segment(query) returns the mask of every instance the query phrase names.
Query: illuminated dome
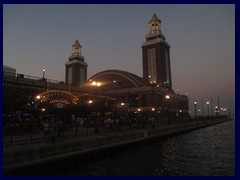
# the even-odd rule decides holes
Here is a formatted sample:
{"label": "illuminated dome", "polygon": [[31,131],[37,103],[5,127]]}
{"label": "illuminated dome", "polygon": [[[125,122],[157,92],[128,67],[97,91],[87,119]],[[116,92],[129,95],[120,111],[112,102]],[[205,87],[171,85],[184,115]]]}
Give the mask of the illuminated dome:
{"label": "illuminated dome", "polygon": [[102,71],[94,75],[88,79],[87,83],[89,83],[96,82],[101,83],[102,88],[101,89],[105,90],[109,90],[118,88],[119,89],[132,88],[142,86],[143,82],[143,78],[140,77],[136,75],[125,71],[119,70],[113,69],[115,70],[108,70]]}

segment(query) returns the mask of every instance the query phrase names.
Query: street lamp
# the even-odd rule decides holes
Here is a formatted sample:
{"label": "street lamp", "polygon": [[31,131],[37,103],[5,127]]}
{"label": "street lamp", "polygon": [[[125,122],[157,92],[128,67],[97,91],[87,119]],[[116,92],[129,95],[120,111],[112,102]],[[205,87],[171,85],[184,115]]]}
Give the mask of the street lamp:
{"label": "street lamp", "polygon": [[215,106],[215,111],[217,117],[218,115],[218,106]]}
{"label": "street lamp", "polygon": [[206,104],[207,104],[208,112],[208,117],[209,115],[209,101],[207,101]]}
{"label": "street lamp", "polygon": [[[169,115],[168,109],[168,105],[169,106],[167,102],[166,106],[166,110],[167,120]],[[169,95],[165,95],[166,103],[170,98],[170,96]],[[169,119],[168,122],[169,124]]]}
{"label": "street lamp", "polygon": [[200,116],[201,109],[198,109],[199,115]]}
{"label": "street lamp", "polygon": [[43,79],[45,79],[45,69],[43,69]]}
{"label": "street lamp", "polygon": [[195,113],[195,118],[197,118],[197,101],[194,101],[194,105]]}
{"label": "street lamp", "polygon": [[[93,85],[91,86],[95,86],[99,87],[103,84],[100,82],[93,81],[91,84]],[[96,94],[99,94],[97,92],[97,88],[96,90]]]}
{"label": "street lamp", "polygon": [[93,86],[96,86],[97,83],[94,81],[92,83]]}
{"label": "street lamp", "polygon": [[[36,96],[34,102],[35,100],[35,109],[37,110],[41,100],[40,101],[41,97],[42,96],[38,95]],[[33,103],[33,102],[32,101],[32,103]]]}

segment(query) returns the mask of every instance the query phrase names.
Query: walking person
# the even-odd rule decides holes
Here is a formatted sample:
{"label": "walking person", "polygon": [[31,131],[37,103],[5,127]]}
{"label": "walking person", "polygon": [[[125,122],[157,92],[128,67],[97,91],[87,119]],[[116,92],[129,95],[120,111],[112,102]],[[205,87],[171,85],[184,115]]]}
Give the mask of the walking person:
{"label": "walking person", "polygon": [[51,143],[55,143],[56,141],[56,126],[53,116],[49,122],[49,131],[50,141]]}
{"label": "walking person", "polygon": [[48,120],[45,120],[43,123],[44,136],[45,140],[47,138],[48,140],[49,136],[49,124]]}
{"label": "walking person", "polygon": [[78,133],[78,129],[80,125],[80,118],[78,116],[75,121],[75,135],[79,134]]}
{"label": "walking person", "polygon": [[63,127],[63,123],[61,119],[58,119],[56,123],[57,133],[58,134],[58,138],[62,136]]}

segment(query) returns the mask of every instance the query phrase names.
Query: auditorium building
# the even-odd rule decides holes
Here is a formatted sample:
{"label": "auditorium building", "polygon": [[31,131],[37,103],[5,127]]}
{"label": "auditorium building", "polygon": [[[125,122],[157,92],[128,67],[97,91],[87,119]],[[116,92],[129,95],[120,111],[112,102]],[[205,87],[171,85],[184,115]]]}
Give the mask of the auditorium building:
{"label": "auditorium building", "polygon": [[88,87],[92,85],[99,86],[97,94],[115,99],[116,113],[119,115],[127,115],[132,114],[145,115],[152,114],[166,116],[174,118],[179,117],[189,117],[188,101],[188,97],[174,92],[172,88],[170,57],[170,46],[161,31],[161,21],[154,13],[148,24],[149,28],[149,32],[146,36],[146,40],[142,45],[142,56],[143,78],[126,71],[116,69],[99,72],[94,75],[87,80],[86,79],[87,65],[84,61],[84,58],[81,54],[81,46],[77,40],[73,45],[73,50],[72,54],[69,58],[69,62],[66,63],[66,83],[72,85],[83,86]]}

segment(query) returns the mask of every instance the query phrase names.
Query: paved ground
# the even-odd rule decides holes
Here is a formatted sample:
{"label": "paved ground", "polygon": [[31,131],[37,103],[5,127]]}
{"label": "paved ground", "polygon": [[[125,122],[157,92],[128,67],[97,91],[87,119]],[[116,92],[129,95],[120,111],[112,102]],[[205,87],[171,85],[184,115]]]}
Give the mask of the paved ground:
{"label": "paved ground", "polygon": [[[40,132],[42,133],[34,134],[26,134],[15,136],[10,136],[4,135],[3,140],[3,147],[5,152],[19,149],[24,148],[36,146],[40,146],[52,144],[50,136],[49,138],[44,138],[44,132]],[[54,143],[58,143],[72,141],[79,139],[88,139],[94,136],[107,136],[111,134],[112,134],[135,131],[147,131],[153,129],[151,126],[147,126],[147,127],[139,129],[135,129],[137,128],[131,130],[130,131],[128,127],[122,127],[113,131],[107,130],[103,128],[100,128],[99,133],[94,132],[95,128],[82,128],[78,129],[78,131],[76,134],[74,127],[72,130],[64,132],[64,136],[60,137],[56,137],[56,142]],[[186,125],[185,121],[180,123],[169,124],[165,123],[159,123],[155,125],[156,130],[157,129],[166,129],[181,126]],[[202,122],[203,121],[193,121],[186,124],[191,125]]]}

